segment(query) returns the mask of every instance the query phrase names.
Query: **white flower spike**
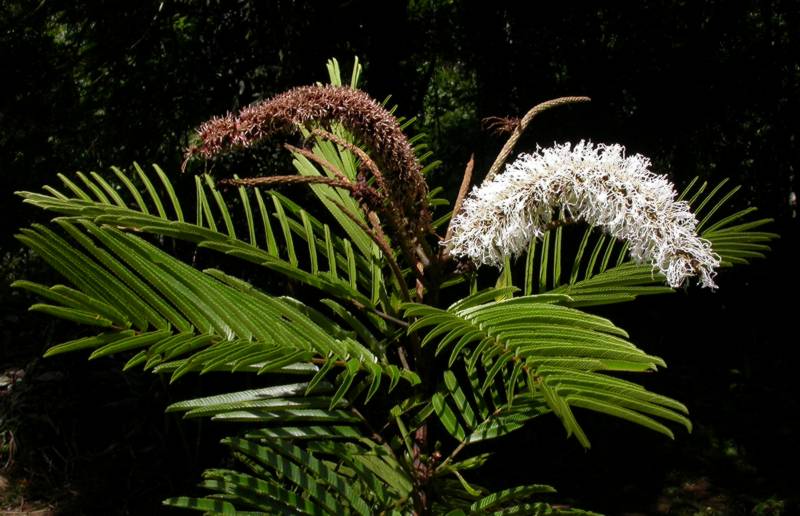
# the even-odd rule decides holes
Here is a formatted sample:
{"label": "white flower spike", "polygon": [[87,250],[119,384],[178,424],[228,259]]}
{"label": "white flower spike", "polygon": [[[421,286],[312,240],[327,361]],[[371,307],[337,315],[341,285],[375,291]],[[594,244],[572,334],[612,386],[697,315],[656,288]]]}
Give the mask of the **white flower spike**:
{"label": "white flower spike", "polygon": [[631,257],[638,262],[648,262],[665,275],[669,286],[680,287],[689,276],[699,276],[702,287],[716,288],[714,276],[721,259],[712,251],[710,243],[696,235],[697,221],[685,201],[677,201],[674,187],[665,177],[650,171],[650,160],[638,154],[626,157],[623,145],[597,145],[582,141],[573,147],[569,143],[548,148],[539,148],[534,154],[522,154],[499,175],[472,190],[452,224],[452,238],[445,243],[453,256],[467,257],[478,264],[501,265],[506,255],[517,256],[527,249],[531,239],[541,237],[560,209],[571,219],[599,227],[615,238],[628,240]]}

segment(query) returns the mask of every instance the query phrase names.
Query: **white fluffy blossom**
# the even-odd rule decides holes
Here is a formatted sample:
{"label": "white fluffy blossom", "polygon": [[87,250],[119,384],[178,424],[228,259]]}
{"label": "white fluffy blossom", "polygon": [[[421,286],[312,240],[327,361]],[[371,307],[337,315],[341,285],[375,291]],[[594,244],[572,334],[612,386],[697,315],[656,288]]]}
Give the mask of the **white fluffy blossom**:
{"label": "white fluffy blossom", "polygon": [[649,159],[638,154],[626,157],[624,146],[605,145],[582,141],[573,147],[569,144],[537,149],[534,154],[522,154],[499,175],[472,190],[452,224],[452,238],[445,244],[455,256],[467,257],[479,264],[500,265],[506,255],[516,256],[526,250],[532,238],[541,237],[561,209],[568,218],[599,227],[612,236],[629,242],[630,255],[638,262],[648,262],[665,275],[670,286],[679,287],[690,276],[699,276],[702,286],[714,288],[714,268],[719,267],[719,257],[713,253],[710,243],[696,235],[697,221],[686,202],[677,201],[673,185],[664,176],[651,173]]}

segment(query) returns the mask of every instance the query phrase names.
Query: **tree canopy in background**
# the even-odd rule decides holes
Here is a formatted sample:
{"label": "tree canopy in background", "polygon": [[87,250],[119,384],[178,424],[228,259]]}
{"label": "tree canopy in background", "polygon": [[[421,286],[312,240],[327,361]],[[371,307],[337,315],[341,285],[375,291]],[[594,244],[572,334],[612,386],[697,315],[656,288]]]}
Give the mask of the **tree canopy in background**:
{"label": "tree canopy in background", "polygon": [[[546,113],[536,120],[519,147],[587,139],[625,144],[629,151],[651,156],[659,173],[668,173],[679,186],[695,175],[705,178],[729,177],[744,190],[739,202],[761,206],[761,215],[776,218],[775,230],[783,235],[769,261],[745,272],[749,282],[722,281],[722,292],[667,308],[661,301],[645,306],[638,331],[672,364],[687,393],[702,392],[690,406],[700,424],[691,445],[699,447],[713,441],[723,456],[743,469],[738,480],[757,478],[766,497],[772,484],[778,492],[796,452],[785,453],[796,429],[779,416],[798,408],[783,334],[794,311],[774,298],[778,291],[796,289],[797,219],[790,195],[797,190],[798,134],[800,111],[800,12],[791,1],[643,1],[621,8],[556,3],[439,1],[226,2],[212,1],[116,2],[97,0],[27,2],[4,0],[0,12],[0,71],[6,93],[0,97],[0,170],[5,186],[0,196],[5,216],[0,219],[1,276],[11,279],[40,265],[22,254],[11,235],[34,216],[12,193],[54,182],[55,174],[157,162],[177,181],[183,149],[199,122],[295,86],[325,80],[319,70],[330,56],[345,64],[357,54],[365,68],[363,88],[379,100],[390,94],[401,115],[418,116],[443,167],[434,172],[456,189],[470,152],[476,151],[477,171],[485,171],[504,140],[481,124],[487,116],[519,116],[541,100],[564,95],[589,95],[591,105]],[[74,370],[131,391],[130,406],[115,413],[147,414],[157,420],[160,407],[148,407],[146,395],[158,390],[146,381],[132,384],[76,362],[39,363],[37,368],[66,375],[72,390],[53,419],[86,423],[96,417],[76,400],[92,382],[81,383]],[[0,285],[3,363],[23,366],[46,348],[49,330],[36,315],[18,316],[28,303]],[[607,452],[565,453],[565,461],[618,461],[620,471],[636,467],[635,459],[614,457],[611,436]],[[602,491],[602,473],[564,474],[576,496],[584,489]],[[234,158],[249,175],[281,158],[277,152]],[[715,308],[703,315],[729,328],[723,335],[712,335],[695,311],[710,301]],[[700,326],[692,335],[681,335],[668,325],[679,316]],[[670,347],[694,350],[689,364],[679,365],[684,358],[671,358]],[[74,441],[56,450],[77,454],[87,446],[69,435]],[[94,450],[82,454],[100,461],[118,457]],[[707,357],[725,356],[718,369],[707,370]],[[77,472],[64,470],[57,474],[79,484]],[[55,437],[45,431],[28,442]],[[664,458],[681,446],[665,447]],[[567,480],[553,480],[565,489]]]}
{"label": "tree canopy in background", "polygon": [[507,6],[453,1],[388,2],[378,6],[368,2],[140,2],[129,5],[100,1],[7,2],[3,15],[3,73],[8,79],[2,102],[2,167],[12,189],[36,184],[57,172],[101,168],[138,159],[176,164],[192,128],[211,114],[225,112],[296,85],[318,81],[318,68],[333,54],[343,61],[357,54],[366,67],[366,87],[379,99],[391,94],[404,113],[420,115],[436,145],[444,133],[459,131],[463,148],[436,149],[455,172],[477,141],[489,149],[501,141],[479,130],[482,117],[520,115],[537,101],[565,94],[585,94],[595,99],[591,108],[572,115],[553,115],[530,137],[544,143],[585,135],[597,140],[624,141],[631,149],[653,155],[680,178],[699,172],[720,171],[752,186],[758,177],[760,192],[785,211],[797,130],[798,44],[794,36],[800,14],[787,2],[645,2],[624,9],[562,5],[511,3]]}

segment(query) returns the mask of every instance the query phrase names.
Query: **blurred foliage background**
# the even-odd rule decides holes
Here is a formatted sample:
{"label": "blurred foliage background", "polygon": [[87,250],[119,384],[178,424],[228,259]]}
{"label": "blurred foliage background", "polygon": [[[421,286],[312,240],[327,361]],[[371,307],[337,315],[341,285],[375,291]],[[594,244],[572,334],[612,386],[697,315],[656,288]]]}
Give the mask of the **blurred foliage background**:
{"label": "blurred foliage background", "polygon": [[[520,116],[539,101],[563,95],[591,95],[592,104],[545,113],[530,129],[519,149],[577,139],[620,143],[653,159],[654,168],[684,186],[694,175],[713,180],[728,177],[744,187],[734,203],[759,206],[782,237],[767,260],[719,276],[719,293],[691,292],[624,306],[611,315],[647,350],[664,357],[672,367],[654,379],[660,390],[688,403],[698,429],[672,443],[603,418],[594,426],[595,448],[586,455],[574,442],[561,439],[557,422],[530,433],[526,450],[508,450],[494,466],[497,474],[551,483],[584,506],[614,514],[787,514],[797,509],[798,424],[792,420],[800,405],[793,358],[797,339],[798,235],[796,204],[800,102],[800,11],[794,1],[648,0],[609,7],[567,2],[474,2],[453,0],[365,1],[216,1],[2,0],[0,6],[0,173],[4,186],[0,192],[0,380],[0,458],[12,483],[4,497],[21,494],[57,504],[63,513],[148,514],[164,496],[186,491],[201,469],[220,460],[214,426],[182,425],[161,413],[167,402],[203,386],[189,383],[168,389],[157,377],[122,373],[111,359],[87,364],[82,356],[38,360],[54,334],[67,335],[73,328],[25,311],[31,300],[7,285],[22,276],[43,281],[49,273],[12,238],[15,230],[35,217],[12,193],[56,182],[55,174],[156,162],[176,178],[183,148],[198,123],[294,86],[324,80],[325,59],[336,56],[346,69],[356,54],[365,66],[365,90],[380,100],[391,94],[402,115],[417,116],[443,166],[435,172],[454,194],[470,152],[476,153],[476,170],[485,172],[504,140],[481,125],[488,116]],[[264,173],[281,163],[277,146],[273,155],[231,157],[243,176]],[[660,439],[657,457],[617,453],[622,441],[644,449]],[[536,457],[534,470],[514,469],[515,453]]]}

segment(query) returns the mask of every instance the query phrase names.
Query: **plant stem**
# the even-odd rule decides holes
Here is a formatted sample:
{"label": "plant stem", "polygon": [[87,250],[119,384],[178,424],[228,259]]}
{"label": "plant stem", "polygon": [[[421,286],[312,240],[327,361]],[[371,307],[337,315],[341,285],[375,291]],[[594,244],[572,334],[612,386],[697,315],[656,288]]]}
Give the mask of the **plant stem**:
{"label": "plant stem", "polygon": [[[365,167],[375,179],[378,190],[384,195],[380,198],[386,201],[387,206],[381,212],[386,214],[388,221],[395,231],[397,239],[403,252],[405,258],[416,274],[420,283],[422,282],[422,273],[416,266],[417,259],[415,255],[415,247],[421,243],[421,238],[415,234],[409,234],[409,217],[413,216],[401,210],[402,201],[399,205],[392,196],[397,193],[390,190],[384,176],[377,165],[366,152],[357,146],[321,128],[316,128],[311,131],[315,136],[332,142],[347,149],[358,157],[363,167]],[[418,233],[423,234],[430,228],[424,227]]]}
{"label": "plant stem", "polygon": [[456,199],[452,212],[450,222],[445,236],[444,241],[448,241],[452,234],[452,220],[457,216],[461,209],[464,199],[468,192],[472,177],[474,168],[474,152],[467,163],[460,187]]}
{"label": "plant stem", "polygon": [[489,181],[495,176],[507,159],[519,139],[531,121],[539,114],[551,108],[569,104],[587,102],[591,100],[589,97],[581,96],[575,97],[562,97],[546,101],[535,106],[522,118],[501,150],[483,181]]}
{"label": "plant stem", "polygon": [[289,144],[284,144],[284,148],[292,152],[297,153],[303,156],[334,174],[338,178],[345,181],[349,181],[348,177],[334,165],[327,160],[320,157],[310,150],[293,146]]}
{"label": "plant stem", "polygon": [[237,179],[224,179],[219,181],[220,184],[243,186],[277,185],[284,184],[323,184],[338,188],[342,188],[351,191],[357,191],[360,187],[347,180],[318,176],[281,175],[279,176],[267,176],[251,178]]}
{"label": "plant stem", "polygon": [[333,199],[331,199],[334,204],[342,210],[344,214],[360,227],[376,244],[380,248],[399,284],[404,301],[410,301],[410,295],[407,286],[403,277],[402,272],[394,258],[393,253],[385,238],[381,238],[353,213],[339,202]]}

